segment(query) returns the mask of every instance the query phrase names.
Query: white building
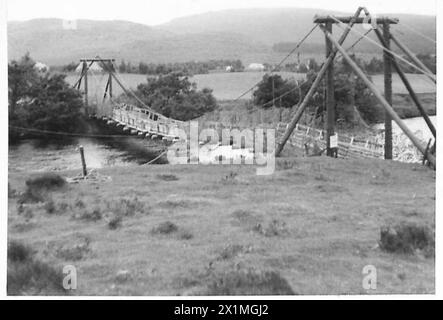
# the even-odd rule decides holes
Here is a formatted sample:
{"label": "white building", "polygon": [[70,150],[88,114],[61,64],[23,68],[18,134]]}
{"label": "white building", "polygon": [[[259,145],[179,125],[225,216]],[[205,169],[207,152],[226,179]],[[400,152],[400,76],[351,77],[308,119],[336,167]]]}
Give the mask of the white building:
{"label": "white building", "polygon": [[265,71],[265,66],[263,64],[259,63],[251,63],[251,65],[250,63],[246,69],[249,71],[253,71],[257,72],[261,71]]}

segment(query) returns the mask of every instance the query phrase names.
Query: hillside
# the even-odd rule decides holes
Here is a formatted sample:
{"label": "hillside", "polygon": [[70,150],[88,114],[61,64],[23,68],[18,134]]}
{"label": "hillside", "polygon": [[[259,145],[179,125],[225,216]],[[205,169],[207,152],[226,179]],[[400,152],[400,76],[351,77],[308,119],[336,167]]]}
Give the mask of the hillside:
{"label": "hillside", "polygon": [[[326,11],[314,9],[287,9],[248,9],[213,12],[175,19],[168,23],[153,27],[141,24],[124,21],[102,21],[78,20],[76,30],[64,30],[61,19],[37,19],[28,21],[8,23],[8,51],[9,59],[15,59],[29,51],[35,59],[50,65],[65,64],[78,59],[97,55],[114,57],[118,60],[122,59],[136,63],[142,61],[157,63],[215,59],[241,59],[246,64],[252,62],[275,62],[287,53],[284,49],[280,52],[272,51],[275,44],[297,42],[312,26],[312,20],[315,14],[326,14]],[[435,17],[411,15],[395,15],[403,22],[430,37],[435,37]],[[399,37],[409,44],[414,52],[435,52],[435,46],[429,45],[429,41],[410,33],[400,25],[394,27]],[[324,37],[320,31],[316,30],[301,49],[311,56],[320,59],[323,55]],[[375,51],[372,46],[362,42],[355,50],[367,54]],[[347,43],[351,43],[357,36],[353,35]]]}
{"label": "hillside", "polygon": [[[334,12],[329,10],[294,8],[277,8],[273,9],[242,9],[213,12],[179,18],[175,19],[168,23],[158,26],[162,29],[179,34],[197,33],[203,30],[207,32],[226,32],[242,34],[253,40],[260,41],[270,46],[282,42],[296,42],[300,39],[313,27],[313,16],[331,14],[349,16],[353,13]],[[429,41],[416,36],[414,33],[410,33],[408,28],[401,25],[402,23],[432,38],[436,36],[436,18],[428,15],[392,14],[382,14],[400,18],[400,24],[392,27],[395,33],[416,52],[435,52],[435,47],[429,46]],[[316,51],[324,46],[324,34],[320,31],[315,31],[306,42],[309,51]],[[373,46],[362,41],[358,48],[362,53],[368,50],[375,51]],[[351,33],[349,43],[360,36]],[[341,28],[334,28],[334,32],[342,33]]]}
{"label": "hillside", "polygon": [[144,61],[159,62],[202,60],[211,58],[240,57],[251,52],[266,52],[271,49],[247,39],[241,35],[221,33],[206,33],[187,35],[177,35],[163,30],[125,21],[101,21],[79,20],[77,30],[64,30],[61,19],[39,19],[23,22],[13,22],[8,24],[8,49],[9,59],[17,58],[29,51],[34,59],[53,65],[68,63],[84,57],[90,57],[99,54],[103,56],[109,56],[134,62]]}

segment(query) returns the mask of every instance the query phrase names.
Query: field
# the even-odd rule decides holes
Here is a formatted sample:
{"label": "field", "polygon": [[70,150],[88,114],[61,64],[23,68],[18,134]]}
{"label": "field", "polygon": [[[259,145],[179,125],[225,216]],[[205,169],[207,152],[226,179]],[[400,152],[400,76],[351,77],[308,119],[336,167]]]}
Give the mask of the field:
{"label": "field", "polygon": [[[61,274],[64,265],[73,265],[77,270],[77,289],[68,293],[75,295],[144,295],[311,294],[434,293],[434,258],[419,251],[408,253],[395,253],[382,250],[379,244],[381,228],[404,223],[412,223],[435,230],[435,172],[422,166],[375,160],[346,160],[317,157],[279,159],[275,174],[257,177],[253,166],[164,165],[117,167],[98,170],[101,177],[111,176],[112,181],[82,182],[61,187],[47,193],[43,204],[18,205],[19,194],[25,192],[25,182],[32,174],[9,172],[10,191],[8,221],[8,240],[28,244],[35,252],[35,257],[49,268],[55,276]],[[377,268],[377,290],[367,290],[362,287],[362,270],[368,264]],[[38,291],[38,278],[33,286],[21,288],[20,294],[49,294],[55,293],[43,285]],[[8,273],[22,279],[12,265],[8,263]],[[121,213],[122,220],[112,218],[117,210]],[[61,172],[65,176],[73,176],[80,172]]]}
{"label": "field", "polygon": [[[215,73],[196,75],[189,80],[196,83],[199,88],[207,87],[212,89],[216,98],[220,100],[231,100],[236,98],[263,78],[264,72],[244,72],[240,73]],[[408,78],[417,93],[436,93],[436,86],[425,75],[407,74]],[[97,93],[97,98],[101,100],[106,85],[107,77],[100,74],[89,77],[90,92],[91,98],[96,98],[94,93]],[[146,81],[146,75],[130,74],[122,74],[121,77],[127,87],[136,88],[138,84]],[[393,78],[393,90],[394,94],[406,94],[407,92],[398,76],[394,73]],[[284,78],[302,79],[306,75],[287,72],[278,72]],[[378,88],[383,91],[383,75],[375,75],[371,78]],[[72,74],[67,76],[67,81],[72,84],[76,82],[78,75]],[[113,88],[116,96],[124,92],[115,84]],[[242,97],[245,99],[250,99],[252,92]]]}

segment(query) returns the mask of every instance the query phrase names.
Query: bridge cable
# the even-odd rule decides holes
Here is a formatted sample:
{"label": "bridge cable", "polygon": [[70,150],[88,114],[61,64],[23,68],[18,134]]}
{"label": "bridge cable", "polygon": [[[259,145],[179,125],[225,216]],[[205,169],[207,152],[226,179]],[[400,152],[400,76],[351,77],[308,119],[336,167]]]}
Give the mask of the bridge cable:
{"label": "bridge cable", "polygon": [[434,43],[434,44],[438,43],[436,41],[420,32],[416,30],[412,27],[402,22],[400,25],[401,26],[405,27],[414,33],[422,37],[423,38],[428,40]]}
{"label": "bridge cable", "polygon": [[[299,86],[294,87],[294,88],[287,91],[276,97],[271,101],[258,105],[257,107],[261,108],[271,103],[272,101],[280,99],[292,92],[300,88],[299,87]],[[345,50],[348,51],[349,51],[355,47],[371,30],[372,32],[372,29],[369,29],[367,32],[358,39],[350,46]],[[342,53],[338,53],[335,59],[342,57]],[[323,66],[324,62],[319,66],[319,70]],[[302,98],[301,96],[300,99]]]}
{"label": "bridge cable", "polygon": [[[391,50],[386,49],[386,48],[374,40],[368,37],[369,36],[364,36],[367,40],[383,50],[388,52],[399,59],[413,67],[415,69],[426,75],[431,76],[429,77],[433,77],[435,76],[428,73],[428,72],[418,67],[414,64],[410,62],[409,61],[398,54]],[[345,29],[341,24],[345,24],[333,16],[327,16],[338,22],[340,24],[338,25],[342,30],[346,30]],[[352,28],[350,28],[351,31],[360,35],[364,35],[362,33]],[[346,24],[344,26],[348,27]]]}
{"label": "bridge cable", "polygon": [[[312,33],[318,26],[318,24],[315,24],[313,28],[304,36],[288,54],[271,70],[271,73],[276,71],[284,62],[285,61],[299,48],[303,43]],[[237,101],[253,90],[257,85],[261,83],[261,80],[260,80],[250,88],[236,98],[233,102]]]}
{"label": "bridge cable", "polygon": [[122,135],[114,135],[92,134],[72,133],[68,132],[58,131],[43,130],[39,129],[22,127],[10,125],[8,125],[8,127],[15,130],[31,132],[45,134],[59,135],[66,136],[78,137],[93,138],[125,138],[134,137],[136,136]]}

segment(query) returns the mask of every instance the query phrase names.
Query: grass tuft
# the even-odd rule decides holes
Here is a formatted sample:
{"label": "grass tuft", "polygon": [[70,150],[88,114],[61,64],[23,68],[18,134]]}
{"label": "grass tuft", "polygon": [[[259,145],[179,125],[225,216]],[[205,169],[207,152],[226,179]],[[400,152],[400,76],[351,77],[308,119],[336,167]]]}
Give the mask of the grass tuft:
{"label": "grass tuft", "polygon": [[152,229],[151,232],[153,234],[170,234],[178,231],[178,226],[173,223],[169,221],[166,221],[161,223]]}
{"label": "grass tuft", "polygon": [[57,174],[53,173],[44,173],[42,174],[37,176],[26,180],[26,185],[29,189],[38,190],[56,190],[61,188],[65,186],[66,185],[66,181],[64,178]]}
{"label": "grass tuft", "polygon": [[247,269],[245,270],[238,270],[215,275],[215,279],[212,280],[207,288],[205,295],[293,295],[295,294],[288,282],[277,271],[258,271],[251,269]]}
{"label": "grass tuft", "polygon": [[388,252],[397,253],[411,254],[418,250],[423,251],[427,257],[433,255],[435,247],[435,240],[429,228],[425,226],[420,226],[413,224],[401,224],[394,226],[386,226],[381,228],[379,245],[381,249]]}
{"label": "grass tuft", "polygon": [[170,174],[160,174],[156,176],[159,179],[165,181],[175,181],[179,180],[177,176]]}

